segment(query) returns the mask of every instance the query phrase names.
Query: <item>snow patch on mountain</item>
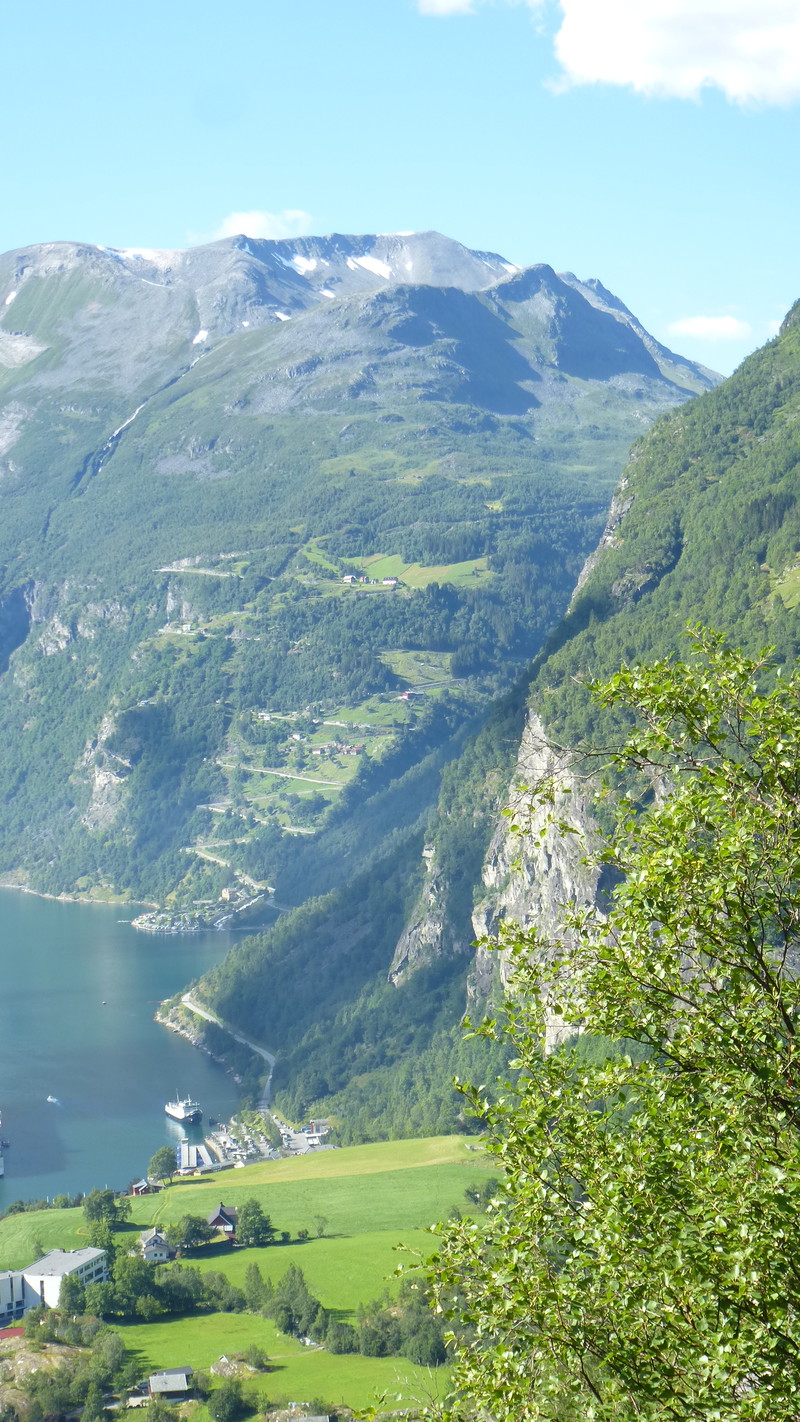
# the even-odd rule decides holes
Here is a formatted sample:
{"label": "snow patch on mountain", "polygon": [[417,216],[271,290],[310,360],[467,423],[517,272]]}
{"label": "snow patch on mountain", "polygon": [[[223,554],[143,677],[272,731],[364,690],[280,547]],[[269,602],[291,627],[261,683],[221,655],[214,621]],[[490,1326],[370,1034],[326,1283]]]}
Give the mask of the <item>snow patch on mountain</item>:
{"label": "snow patch on mountain", "polygon": [[171,266],[180,257],[181,253],[171,250],[163,250],[136,247],[124,249],[109,249],[116,255],[125,259],[147,261],[161,270]]}
{"label": "snow patch on mountain", "polygon": [[353,258],[347,257],[347,265],[349,269],[355,270],[359,267],[383,278],[388,281],[392,276],[391,267],[385,262],[370,255]]}

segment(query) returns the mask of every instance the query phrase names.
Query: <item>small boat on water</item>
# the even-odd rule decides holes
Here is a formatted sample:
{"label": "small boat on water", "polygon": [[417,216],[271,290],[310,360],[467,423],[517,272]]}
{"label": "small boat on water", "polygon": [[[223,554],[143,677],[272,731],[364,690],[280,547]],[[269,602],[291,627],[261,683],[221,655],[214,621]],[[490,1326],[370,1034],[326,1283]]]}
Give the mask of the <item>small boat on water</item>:
{"label": "small boat on water", "polygon": [[61,1103],[59,1099],[53,1095],[48,1095],[46,1099],[48,1103],[52,1104],[61,1105]]}
{"label": "small boat on water", "polygon": [[188,1097],[166,1102],[164,1109],[166,1114],[172,1119],[182,1124],[187,1123],[198,1123],[202,1118],[202,1110],[198,1102]]}

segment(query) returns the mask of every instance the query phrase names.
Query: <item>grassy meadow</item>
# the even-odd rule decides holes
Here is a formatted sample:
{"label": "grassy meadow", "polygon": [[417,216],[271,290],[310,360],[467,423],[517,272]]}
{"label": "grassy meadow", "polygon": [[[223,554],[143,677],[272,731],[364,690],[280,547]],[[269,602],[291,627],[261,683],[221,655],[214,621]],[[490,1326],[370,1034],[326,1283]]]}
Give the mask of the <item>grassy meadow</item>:
{"label": "grassy meadow", "polygon": [[[194,1316],[155,1323],[123,1325],[119,1329],[124,1342],[141,1366],[142,1377],[154,1369],[189,1362],[196,1369],[207,1369],[223,1354],[241,1353],[254,1343],[265,1350],[270,1360],[269,1372],[255,1374],[243,1386],[255,1410],[263,1411],[266,1405],[319,1398],[331,1408],[340,1405],[362,1408],[385,1395],[387,1407],[411,1404],[445,1388],[449,1372],[446,1368],[431,1370],[416,1365],[401,1357],[371,1358],[353,1354],[335,1356],[318,1347],[306,1347],[293,1338],[279,1334],[271,1321],[251,1314],[220,1314]],[[194,1413],[196,1422],[203,1422],[204,1410]]]}
{"label": "grassy meadow", "polygon": [[358,560],[358,564],[370,577],[380,579],[394,577],[410,588],[423,588],[432,583],[474,586],[478,583],[491,581],[495,575],[488,569],[488,559],[483,557],[437,565],[423,565],[419,563],[406,563],[398,554],[375,554]]}
{"label": "grassy meadow", "polygon": [[[490,1167],[479,1145],[460,1136],[372,1144],[251,1166],[198,1179],[179,1180],[156,1195],[132,1200],[131,1220],[125,1231],[134,1247],[140,1229],[153,1224],[164,1226],[186,1214],[208,1214],[217,1204],[240,1205],[246,1198],[256,1197],[278,1231],[290,1231],[291,1241],[260,1249],[238,1248],[218,1242],[186,1259],[201,1270],[218,1269],[241,1287],[248,1265],[254,1261],[275,1283],[291,1264],[302,1268],[312,1293],[344,1321],[353,1321],[358,1307],[399,1286],[395,1271],[432,1252],[436,1244],[427,1229],[455,1206],[466,1210],[465,1187],[486,1175]],[[116,1325],[143,1372],[188,1363],[196,1369],[206,1369],[223,1354],[240,1353],[256,1342],[271,1357],[271,1372],[255,1375],[245,1386],[255,1405],[318,1398],[328,1403],[361,1407],[384,1395],[387,1406],[413,1403],[445,1385],[447,1370],[419,1368],[405,1359],[334,1355],[278,1333],[273,1322],[257,1315],[217,1313]],[[23,1267],[43,1248],[79,1248],[87,1243],[87,1226],[80,1208],[6,1216],[0,1222],[0,1269]],[[315,1236],[316,1216],[326,1219],[324,1236]],[[301,1228],[311,1231],[309,1240],[296,1239]],[[204,1422],[205,1408],[195,1415]]]}

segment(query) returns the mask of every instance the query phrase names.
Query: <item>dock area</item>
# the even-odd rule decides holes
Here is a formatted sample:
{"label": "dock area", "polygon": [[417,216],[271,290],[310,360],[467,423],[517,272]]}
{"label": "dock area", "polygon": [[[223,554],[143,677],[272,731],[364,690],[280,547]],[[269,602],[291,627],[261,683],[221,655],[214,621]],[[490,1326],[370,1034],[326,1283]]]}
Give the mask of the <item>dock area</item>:
{"label": "dock area", "polygon": [[[278,1160],[291,1156],[334,1149],[326,1140],[329,1128],[326,1121],[314,1121],[298,1129],[291,1127],[281,1118],[262,1110],[235,1117],[228,1123],[216,1123],[202,1142],[194,1142],[185,1137],[176,1145],[177,1175],[184,1176],[203,1174],[239,1167],[262,1160]],[[280,1147],[274,1144],[280,1134]],[[265,1118],[269,1113],[269,1123]]]}

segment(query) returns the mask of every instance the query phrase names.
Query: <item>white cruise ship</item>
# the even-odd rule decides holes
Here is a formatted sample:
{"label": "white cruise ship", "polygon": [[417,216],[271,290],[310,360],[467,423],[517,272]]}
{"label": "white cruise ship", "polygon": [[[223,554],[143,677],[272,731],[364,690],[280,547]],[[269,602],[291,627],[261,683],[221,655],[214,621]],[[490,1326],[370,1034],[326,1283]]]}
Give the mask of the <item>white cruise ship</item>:
{"label": "white cruise ship", "polygon": [[183,1099],[166,1102],[164,1109],[166,1114],[172,1119],[181,1123],[198,1123],[202,1117],[202,1110],[198,1102],[187,1097]]}

